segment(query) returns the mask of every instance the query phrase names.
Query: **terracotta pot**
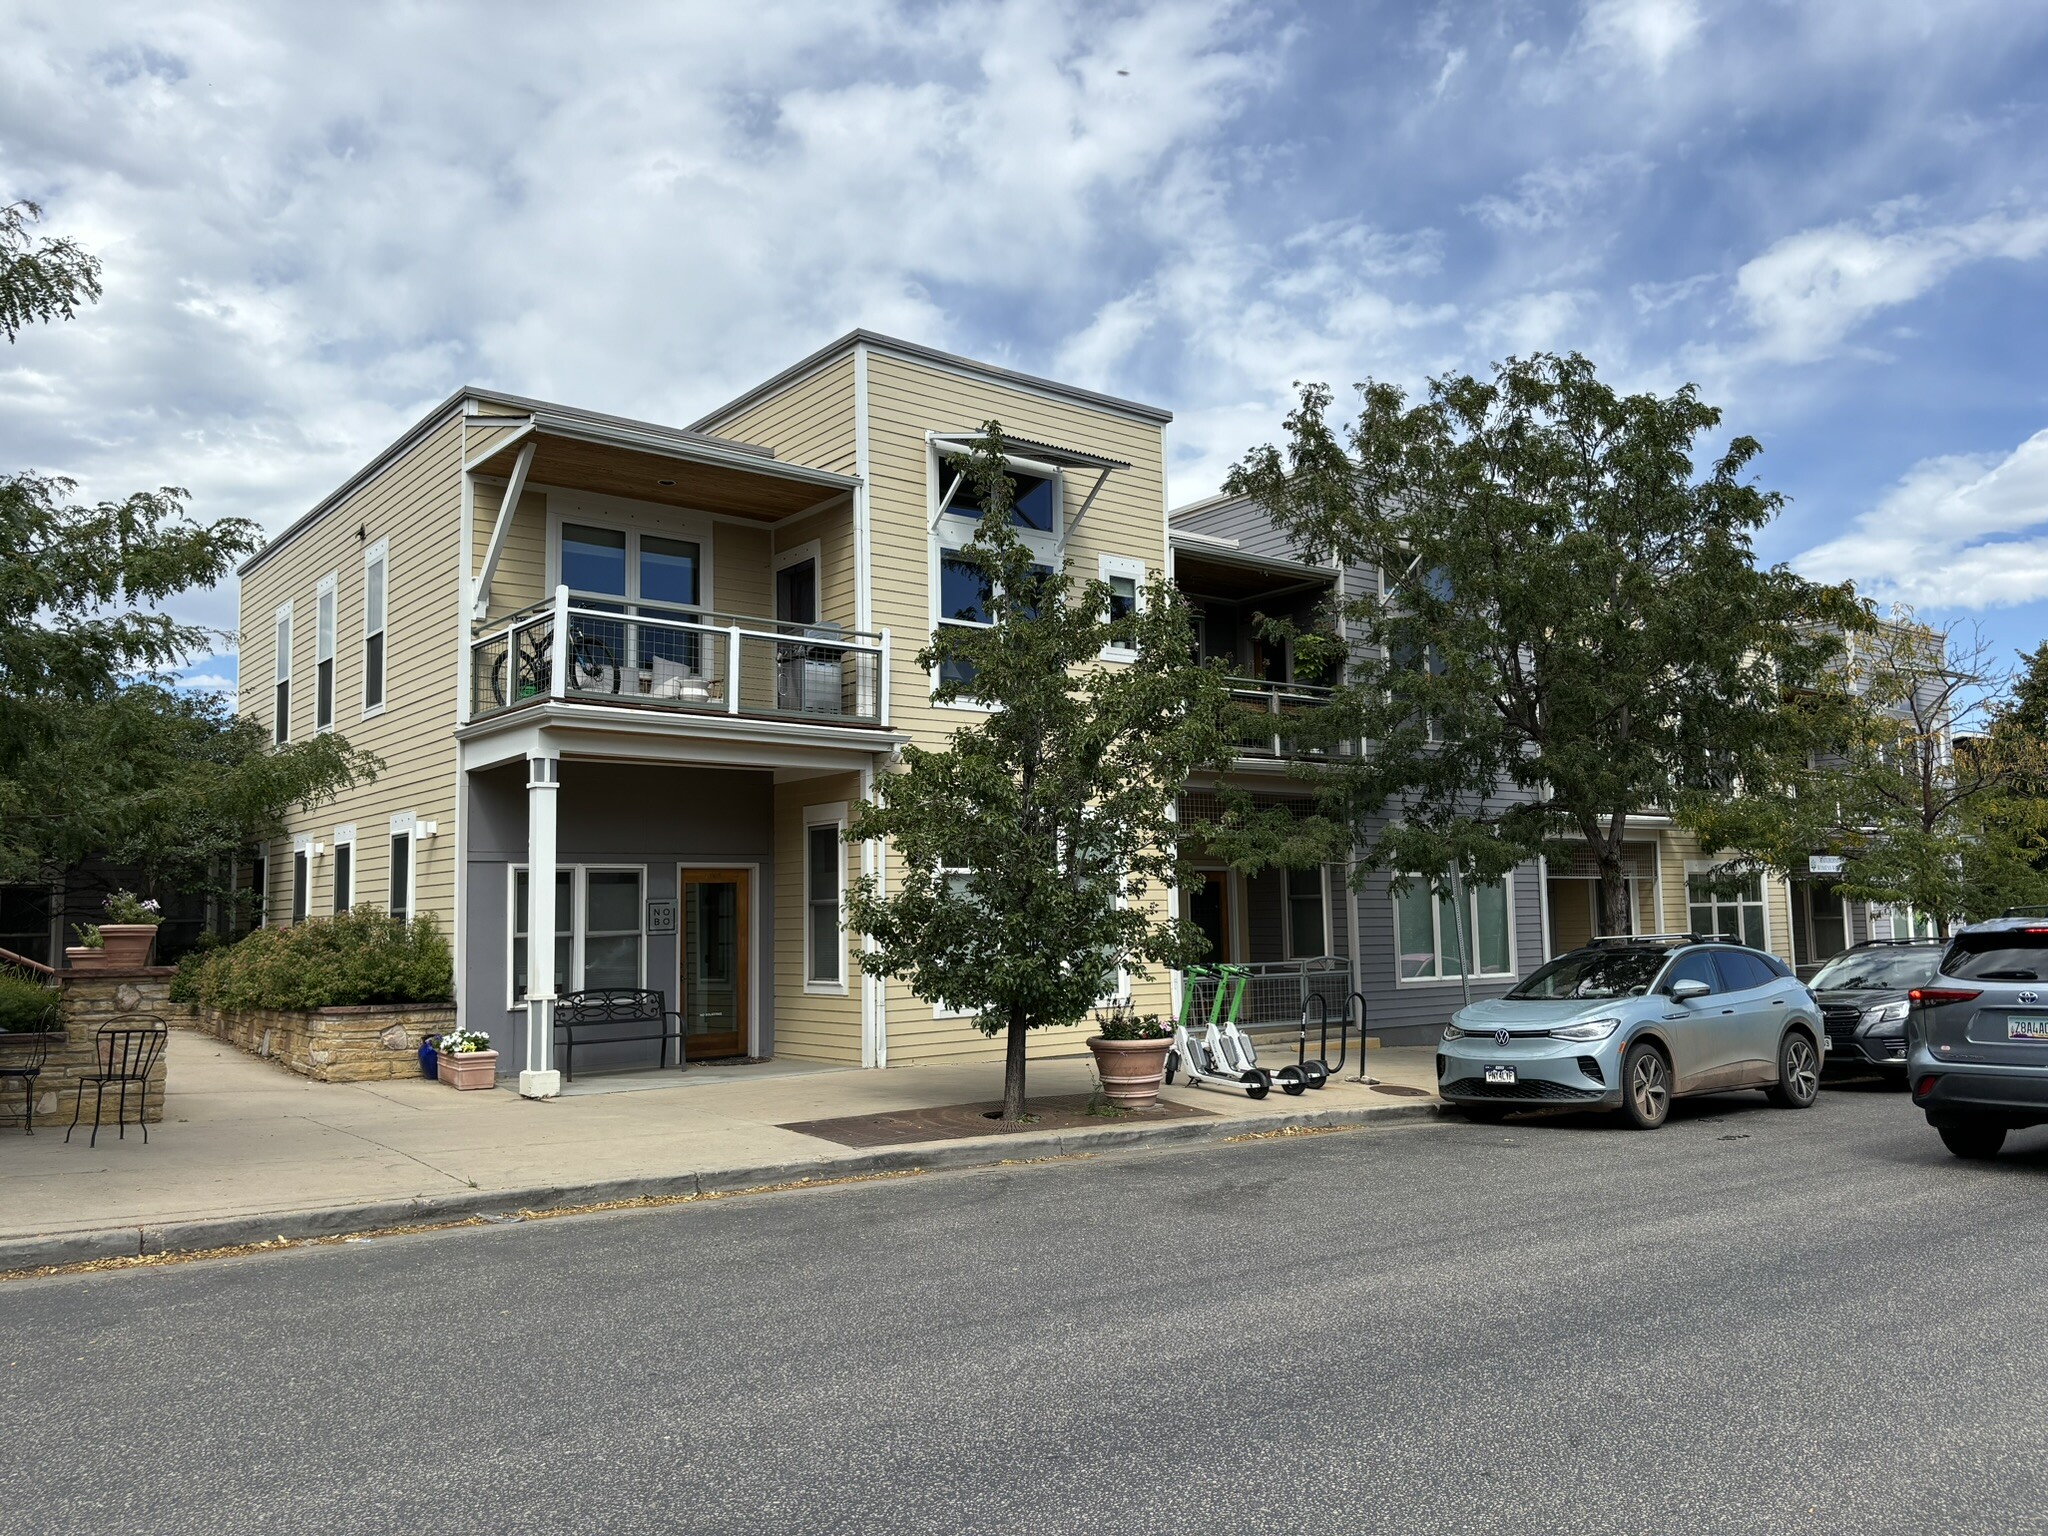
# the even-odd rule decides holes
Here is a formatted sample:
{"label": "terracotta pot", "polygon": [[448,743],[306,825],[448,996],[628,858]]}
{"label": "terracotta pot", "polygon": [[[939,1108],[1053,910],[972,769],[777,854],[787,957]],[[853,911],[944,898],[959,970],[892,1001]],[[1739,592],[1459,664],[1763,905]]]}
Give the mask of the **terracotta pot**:
{"label": "terracotta pot", "polygon": [[438,1053],[436,1070],[440,1081],[460,1090],[490,1089],[495,1086],[498,1053],[495,1049],[461,1054]]}
{"label": "terracotta pot", "polygon": [[1093,1054],[1106,1097],[1118,1108],[1129,1109],[1145,1107],[1155,1102],[1164,1081],[1165,1061],[1172,1044],[1171,1037],[1147,1040],[1112,1040],[1097,1036],[1086,1041]]}
{"label": "terracotta pot", "polygon": [[109,969],[105,950],[98,947],[68,946],[65,950],[67,965],[70,970],[77,972],[93,972]]}
{"label": "terracotta pot", "polygon": [[147,963],[158,928],[157,924],[100,924],[106,959],[104,968],[124,970],[143,968]]}

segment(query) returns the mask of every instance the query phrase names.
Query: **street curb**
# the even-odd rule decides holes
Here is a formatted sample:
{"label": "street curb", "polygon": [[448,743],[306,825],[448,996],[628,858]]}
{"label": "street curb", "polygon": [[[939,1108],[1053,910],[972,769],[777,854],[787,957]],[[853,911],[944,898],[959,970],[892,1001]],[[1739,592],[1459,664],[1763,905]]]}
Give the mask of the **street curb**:
{"label": "street curb", "polygon": [[1156,1125],[979,1138],[753,1167],[363,1203],[316,1209],[96,1230],[0,1240],[0,1275],[112,1259],[236,1247],[281,1239],[317,1239],[383,1229],[645,1199],[654,1200],[726,1194],[867,1176],[950,1171],[1114,1152],[1155,1145],[1184,1145],[1261,1138],[1279,1133],[1347,1128],[1437,1116],[1443,1105],[1434,1100],[1423,1103],[1380,1105],[1323,1111],[1303,1110],[1245,1118],[1182,1120]]}

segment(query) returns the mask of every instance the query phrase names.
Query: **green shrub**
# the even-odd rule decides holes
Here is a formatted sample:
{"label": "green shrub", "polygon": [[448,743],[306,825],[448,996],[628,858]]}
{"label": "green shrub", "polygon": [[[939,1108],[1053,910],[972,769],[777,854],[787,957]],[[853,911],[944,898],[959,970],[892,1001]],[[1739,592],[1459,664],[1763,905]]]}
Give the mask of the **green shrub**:
{"label": "green shrub", "polygon": [[423,915],[406,924],[368,906],[327,918],[314,919],[292,927],[259,928],[234,945],[190,955],[180,964],[172,989],[172,998],[230,1010],[265,1008],[292,1010],[371,1004],[432,1004],[449,1002],[453,996],[452,952],[433,917]]}
{"label": "green shrub", "polygon": [[62,1026],[58,991],[13,972],[0,972],[0,1030],[13,1031],[53,1030]]}

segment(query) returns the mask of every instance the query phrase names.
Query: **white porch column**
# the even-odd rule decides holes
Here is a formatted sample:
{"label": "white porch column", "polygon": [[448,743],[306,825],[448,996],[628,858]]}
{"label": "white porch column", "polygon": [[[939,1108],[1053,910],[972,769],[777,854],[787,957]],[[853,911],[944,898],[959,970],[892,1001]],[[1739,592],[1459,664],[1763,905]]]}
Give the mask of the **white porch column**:
{"label": "white porch column", "polygon": [[554,969],[556,910],[557,818],[561,760],[555,756],[529,756],[528,806],[527,1017],[526,1067],[520,1072],[519,1093],[526,1098],[546,1099],[560,1093],[560,1073],[552,1068],[552,1029],[556,999]]}

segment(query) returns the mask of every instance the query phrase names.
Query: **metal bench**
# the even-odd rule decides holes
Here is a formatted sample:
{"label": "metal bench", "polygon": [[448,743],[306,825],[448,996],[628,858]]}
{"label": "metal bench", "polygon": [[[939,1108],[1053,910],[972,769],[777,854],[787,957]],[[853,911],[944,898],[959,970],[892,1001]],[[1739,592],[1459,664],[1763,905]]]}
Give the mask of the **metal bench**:
{"label": "metal bench", "polygon": [[[561,1049],[564,1079],[573,1082],[573,1053],[578,1044],[592,1046],[651,1041],[660,1041],[657,1067],[666,1066],[668,1040],[675,1040],[678,1070],[687,1070],[680,1014],[665,1007],[665,994],[654,989],[600,988],[562,994],[555,1004],[554,1030]],[[653,1025],[654,1032],[618,1032],[638,1025]]]}

